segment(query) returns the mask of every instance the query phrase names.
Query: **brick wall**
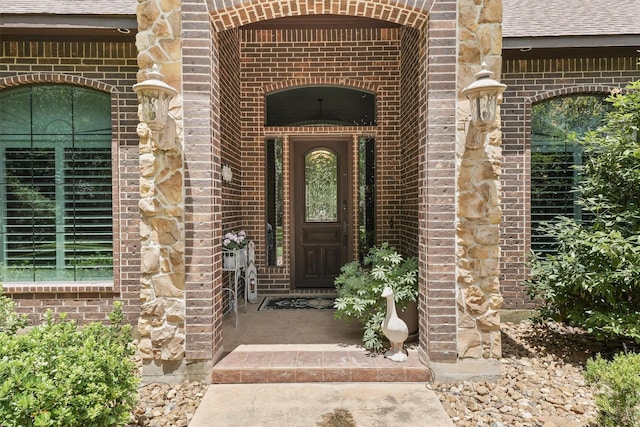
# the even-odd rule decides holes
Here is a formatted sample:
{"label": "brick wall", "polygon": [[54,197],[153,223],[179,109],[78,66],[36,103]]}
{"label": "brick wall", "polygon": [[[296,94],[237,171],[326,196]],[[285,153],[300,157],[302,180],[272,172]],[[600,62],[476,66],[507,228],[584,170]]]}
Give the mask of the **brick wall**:
{"label": "brick wall", "polygon": [[453,0],[442,0],[435,3],[429,15],[423,41],[426,70],[421,76],[426,100],[420,102],[421,141],[418,162],[420,200],[419,215],[421,282],[419,305],[421,322],[419,326],[420,342],[426,344],[429,357],[433,360],[455,359],[457,355],[456,340],[456,229],[455,207],[456,203],[455,188],[456,164],[456,94],[457,70],[457,2]]}
{"label": "brick wall", "polygon": [[[264,238],[264,137],[284,135],[285,187],[288,182],[288,128],[263,128],[264,92],[290,86],[309,84],[343,84],[378,93],[378,127],[294,129],[296,133],[307,132],[327,134],[373,134],[378,144],[378,164],[385,164],[378,178],[378,241],[388,241],[411,252],[421,245],[421,341],[435,359],[450,357],[455,348],[455,229],[454,225],[455,125],[456,37],[455,0],[436,0],[426,27],[426,12],[433,2],[363,2],[359,0],[302,1],[276,7],[276,2],[257,2],[235,5],[212,15],[206,4],[222,8],[224,2],[206,3],[200,0],[184,0],[181,4],[182,32],[182,85],[184,134],[186,203],[185,210],[186,243],[186,359],[212,359],[221,348],[223,298],[219,231],[240,225],[257,239]],[[63,73],[105,83],[113,89],[116,148],[117,199],[113,208],[118,228],[114,250],[116,270],[115,287],[29,288],[26,293],[12,292],[21,310],[36,313],[47,307],[78,307],[76,317],[83,320],[103,316],[114,298],[125,299],[128,317],[133,323],[139,312],[139,256],[138,171],[136,98],[130,87],[136,82],[136,50],[133,43],[39,43],[1,42],[0,79],[32,73]],[[421,29],[395,28],[324,30],[244,30],[238,27],[258,20],[309,14],[335,13],[376,18]],[[259,273],[266,290],[288,289],[288,268],[269,268]],[[220,185],[220,165],[228,162],[234,169],[234,183]],[[294,57],[308,66],[304,74],[289,66]],[[264,245],[258,247],[258,265],[264,265]],[[414,239],[401,236],[417,229],[422,233]],[[285,249],[285,266],[289,265],[289,252]],[[285,45],[275,46],[273,35]],[[285,218],[285,229],[292,223]],[[432,101],[427,111],[427,97]]]}
{"label": "brick wall", "polygon": [[114,199],[113,207],[114,217],[114,285],[85,285],[78,283],[67,285],[26,285],[4,284],[6,294],[18,302],[17,311],[29,314],[31,320],[37,322],[46,309],[69,313],[69,318],[82,322],[106,319],[106,314],[110,311],[113,300],[123,300],[127,320],[134,324],[139,314],[139,217],[137,204],[139,179],[138,168],[137,103],[136,95],[130,88],[136,81],[137,66],[134,42],[79,42],[1,41],[0,46],[0,89],[23,84],[56,83],[82,85],[110,93],[112,101],[112,112]]}
{"label": "brick wall", "polygon": [[[264,137],[286,134],[376,134],[378,163],[385,166],[378,168],[377,185],[377,201],[378,241],[389,241],[395,245],[400,245],[399,220],[403,213],[406,190],[415,195],[416,180],[412,183],[414,190],[409,189],[396,176],[401,168],[400,159],[400,33],[398,28],[372,29],[276,30],[240,30],[240,51],[242,91],[241,111],[243,116],[242,141],[242,178],[244,226],[249,234],[263,240],[265,235],[264,224]],[[340,84],[374,91],[378,95],[377,127],[363,127],[264,128],[264,95],[272,90],[306,84]],[[284,268],[268,268],[260,277],[261,292],[289,289],[289,273],[290,251],[285,247]],[[260,266],[265,264],[264,245],[258,245],[256,257]],[[289,216],[290,209],[285,208],[285,216]]]}
{"label": "brick wall", "polygon": [[[220,85],[220,114],[221,164],[231,168],[233,175],[232,182],[223,182],[222,191],[222,233],[244,229],[241,202],[243,193],[241,131],[240,90],[239,29],[231,29],[218,33],[218,39],[220,46],[219,56],[220,66],[220,77],[224,84]],[[223,294],[223,306],[228,307],[229,292]],[[223,282],[228,283],[230,273],[224,271]],[[247,236],[254,241],[259,236]]]}
{"label": "brick wall", "polygon": [[[419,230],[415,242],[409,237],[406,246],[408,251],[421,246],[421,341],[434,360],[456,357],[455,259],[455,108],[457,25],[456,0],[439,0],[432,3],[400,2],[393,6],[372,2],[330,0],[325,2],[306,1],[277,5],[273,2],[257,2],[240,6],[234,6],[212,15],[214,27],[221,31],[260,20],[289,16],[330,13],[373,17],[420,29],[420,33],[406,28],[403,37],[394,36],[394,44],[387,49],[398,49],[392,65],[399,68],[404,55],[406,62],[378,89],[379,105],[384,111],[378,116],[378,129],[334,128],[295,129],[295,132],[374,134],[382,147],[378,152],[378,163],[389,169],[378,176],[379,192],[385,200],[378,199],[378,241],[387,240],[401,247],[399,234]],[[371,72],[360,77],[347,54],[339,56],[333,51],[339,48],[346,50],[357,40],[336,32],[322,40],[322,32],[315,32],[316,40],[303,39],[305,45],[298,55],[308,49],[333,61],[334,69],[306,67],[307,63],[318,64],[319,58],[307,56],[304,61],[295,62],[305,65],[305,69],[287,69],[285,60],[293,58],[292,40],[273,38],[287,43],[277,48],[271,41],[246,38],[249,33],[241,29],[241,78],[247,82],[242,88],[242,112],[251,121],[244,125],[241,137],[243,145],[243,185],[250,197],[244,202],[243,210],[249,214],[244,226],[252,233],[262,236],[264,186],[259,171],[263,168],[264,156],[262,145],[265,136],[284,136],[284,186],[288,186],[289,141],[286,135],[294,130],[281,128],[264,130],[260,121],[264,111],[261,98],[266,92],[286,87],[276,82],[292,78],[298,84],[346,84],[339,78],[348,79],[348,84],[368,90],[359,84],[372,82]],[[288,289],[289,252],[285,247],[285,267],[259,270],[262,291]],[[413,176],[408,170],[400,183],[398,178],[411,159],[416,163]],[[403,137],[416,134],[417,146],[402,144]],[[247,40],[255,44],[256,52],[251,52],[252,57],[245,58]],[[419,101],[403,99],[403,94],[417,94]],[[258,246],[258,264],[262,266],[264,254]],[[289,212],[289,195],[285,192],[285,212]],[[428,23],[421,9],[430,9]],[[375,79],[379,78],[375,66],[370,69]],[[414,106],[417,126],[411,125]],[[285,217],[285,230],[289,228],[290,218]],[[411,202],[414,193],[418,199],[417,206]],[[259,64],[253,57],[258,56],[263,55]],[[411,186],[417,175],[416,190]],[[265,52],[267,44],[275,49]],[[371,46],[365,39],[360,45]],[[366,50],[357,54],[367,56]]]}
{"label": "brick wall", "polygon": [[186,358],[192,360],[212,360],[222,350],[222,326],[223,298],[221,274],[221,236],[218,231],[222,229],[221,161],[221,110],[220,106],[221,94],[220,80],[221,76],[220,39],[213,30],[206,5],[200,0],[184,0],[181,5],[183,46],[182,69],[183,82],[182,87],[184,127],[184,150],[186,170],[185,187],[186,270],[185,285],[186,315]]}
{"label": "brick wall", "polygon": [[227,165],[232,169],[233,177],[231,183],[224,182],[222,190],[223,216],[222,220],[223,232],[241,229],[243,212],[241,208],[241,201],[243,192],[242,163],[240,93],[240,66],[239,29],[232,29],[218,33],[218,38],[220,45],[220,78],[224,83],[220,88],[220,113],[221,117],[220,134],[222,146],[221,157],[222,164]]}
{"label": "brick wall", "polygon": [[530,248],[530,115],[532,104],[549,98],[574,94],[607,93],[612,88],[623,87],[632,80],[639,78],[638,57],[610,57],[600,54],[586,53],[580,57],[564,58],[507,59],[503,61],[502,80],[507,86],[501,110],[503,133],[503,162],[502,166],[503,208],[503,223],[501,231],[502,258],[501,263],[501,288],[505,303],[504,307],[510,309],[527,309],[535,306],[520,283],[528,277],[526,258]]}
{"label": "brick wall", "polygon": [[418,227],[418,184],[419,178],[418,169],[419,137],[420,125],[419,120],[420,114],[421,88],[420,83],[421,61],[421,34],[419,30],[407,27],[403,27],[401,31],[400,72],[400,155],[400,190],[398,218],[398,227],[402,240],[399,244],[399,249],[409,256],[417,256],[419,235],[416,231]]}

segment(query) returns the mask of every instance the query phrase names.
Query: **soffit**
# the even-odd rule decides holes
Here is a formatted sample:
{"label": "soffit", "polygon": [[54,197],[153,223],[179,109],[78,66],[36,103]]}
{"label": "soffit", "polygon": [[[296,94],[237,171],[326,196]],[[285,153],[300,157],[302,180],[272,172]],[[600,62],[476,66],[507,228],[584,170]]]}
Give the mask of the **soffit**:
{"label": "soffit", "polygon": [[12,0],[0,2],[0,30],[3,39],[10,40],[14,39],[27,40],[53,36],[59,39],[112,39],[131,38],[137,31],[136,6],[138,2],[130,0],[61,0],[39,1]]}

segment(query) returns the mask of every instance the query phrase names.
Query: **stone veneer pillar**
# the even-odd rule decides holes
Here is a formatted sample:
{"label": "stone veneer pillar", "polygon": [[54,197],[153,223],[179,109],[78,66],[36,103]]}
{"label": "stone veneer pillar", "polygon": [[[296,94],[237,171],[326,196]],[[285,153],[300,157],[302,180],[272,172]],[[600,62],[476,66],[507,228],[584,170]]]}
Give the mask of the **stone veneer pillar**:
{"label": "stone veneer pillar", "polygon": [[474,81],[474,75],[480,68],[480,63],[485,62],[494,73],[492,77],[498,80],[501,66],[502,36],[502,0],[459,0],[458,30],[459,42],[458,65],[457,154],[457,287],[457,307],[458,315],[457,334],[458,358],[501,358],[500,315],[503,299],[500,293],[499,274],[499,231],[502,215],[500,206],[501,200],[500,178],[502,154],[499,110],[493,130],[489,130],[488,143],[480,147],[465,147],[466,134],[470,115],[469,101],[461,95],[460,91]]}
{"label": "stone veneer pillar", "polygon": [[142,359],[161,361],[182,361],[185,353],[185,284],[184,157],[182,144],[181,95],[181,19],[181,0],[138,0],[137,14],[139,31],[136,40],[139,67],[138,82],[146,79],[145,71],[157,64],[165,82],[177,90],[178,94],[172,101],[170,108],[171,115],[163,136],[153,134],[144,123],[140,123],[137,130],[140,137],[140,199],[139,204],[141,216],[140,232],[141,236],[141,313],[138,323],[139,343],[138,348]]}

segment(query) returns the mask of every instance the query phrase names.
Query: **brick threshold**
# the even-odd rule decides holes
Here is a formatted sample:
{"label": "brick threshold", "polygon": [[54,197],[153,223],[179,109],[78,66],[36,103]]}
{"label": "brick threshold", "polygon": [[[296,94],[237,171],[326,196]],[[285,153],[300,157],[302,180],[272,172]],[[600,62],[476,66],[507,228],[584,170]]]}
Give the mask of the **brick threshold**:
{"label": "brick threshold", "polygon": [[229,353],[216,364],[212,371],[212,384],[219,384],[339,382],[428,382],[432,380],[431,370],[419,361],[417,349],[408,348],[408,361],[401,363],[392,361],[379,354],[372,354],[358,346],[324,345],[241,345]]}

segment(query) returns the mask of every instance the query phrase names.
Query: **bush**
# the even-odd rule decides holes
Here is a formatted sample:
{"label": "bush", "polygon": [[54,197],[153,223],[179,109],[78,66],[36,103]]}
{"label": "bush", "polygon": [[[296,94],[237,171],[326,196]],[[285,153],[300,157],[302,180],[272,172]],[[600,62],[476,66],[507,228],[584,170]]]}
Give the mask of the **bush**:
{"label": "bush", "polygon": [[15,334],[20,329],[25,327],[29,324],[27,315],[19,315],[15,310],[15,303],[12,299],[2,295],[2,285],[0,285],[0,334],[4,333],[7,334]]}
{"label": "bush", "polygon": [[610,362],[603,359],[599,356],[588,361],[585,377],[588,383],[596,386],[598,391],[595,396],[598,409],[598,425],[609,427],[619,426],[624,427],[640,427],[640,354],[618,354]]}
{"label": "bush", "polygon": [[417,259],[413,257],[405,260],[395,249],[384,242],[380,247],[374,247],[370,249],[362,264],[356,261],[344,265],[341,270],[341,275],[336,278],[334,283],[337,291],[337,297],[334,305],[336,318],[349,321],[354,320],[359,321],[363,326],[363,341],[364,347],[370,350],[381,350],[383,346],[383,335],[381,326],[386,313],[386,300],[381,295],[383,290],[387,285],[394,290],[394,300],[398,311],[406,309],[408,303],[416,301],[418,294],[418,266]]}
{"label": "bush", "polygon": [[137,367],[131,356],[134,350],[130,343],[131,338],[130,325],[120,326],[122,319],[121,303],[117,303],[109,316],[111,326],[95,322],[81,328],[61,314],[59,321],[55,321],[51,312],[46,313],[44,324],[35,327],[27,333],[18,335],[0,334],[0,417],[3,427],[32,426],[117,426],[126,424],[137,399],[136,391],[138,384]]}
{"label": "bush", "polygon": [[542,317],[566,322],[586,329],[600,339],[631,340],[640,343],[640,223],[640,134],[637,129],[640,122],[640,81],[628,85],[628,92],[614,94],[607,99],[613,104],[602,127],[586,136],[583,142],[585,163],[582,169],[583,181],[578,188],[585,218],[584,222],[565,218],[543,230],[555,239],[557,254],[539,257],[533,256],[531,263],[531,279],[526,283],[530,296],[541,300],[545,306],[540,310]]}
{"label": "bush", "polygon": [[566,219],[558,223],[547,227],[547,232],[554,235],[558,244],[558,255],[549,255],[545,258],[535,258],[531,264],[531,280],[528,284],[531,297],[540,297],[544,302],[544,306],[539,309],[541,319],[553,319],[582,327],[599,339],[640,342],[640,241],[639,236],[625,236],[620,232],[612,229],[606,230],[595,230]]}

